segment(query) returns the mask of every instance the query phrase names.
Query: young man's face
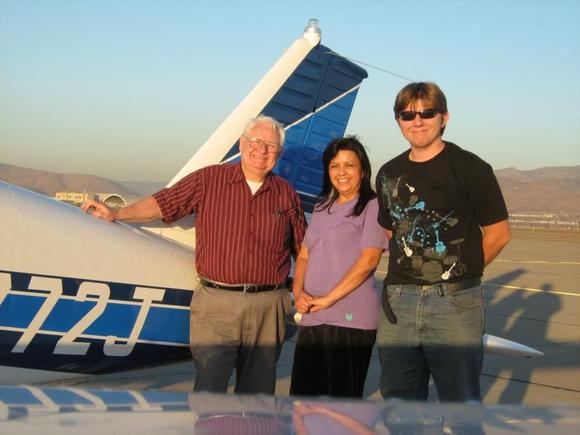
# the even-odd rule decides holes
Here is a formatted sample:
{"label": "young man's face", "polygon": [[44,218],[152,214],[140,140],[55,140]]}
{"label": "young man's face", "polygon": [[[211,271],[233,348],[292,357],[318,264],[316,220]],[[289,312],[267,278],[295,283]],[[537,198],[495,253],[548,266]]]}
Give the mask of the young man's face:
{"label": "young man's face", "polygon": [[[432,118],[424,119],[417,113],[413,119],[406,121],[397,116],[397,122],[403,135],[409,142],[412,147],[417,148],[427,148],[437,143],[441,140],[441,128],[446,125],[449,114],[436,113]],[[404,108],[402,112],[421,112],[430,109],[434,107],[428,103],[421,100],[417,100]]]}

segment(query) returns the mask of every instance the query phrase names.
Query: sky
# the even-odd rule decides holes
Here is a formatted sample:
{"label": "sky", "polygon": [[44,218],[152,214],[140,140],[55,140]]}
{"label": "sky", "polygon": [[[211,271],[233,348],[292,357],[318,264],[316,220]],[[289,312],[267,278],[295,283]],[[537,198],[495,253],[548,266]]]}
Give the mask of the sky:
{"label": "sky", "polygon": [[168,182],[302,32],[311,17],[319,19],[323,43],[345,57],[364,62],[370,77],[363,82],[346,133],[358,135],[368,149],[374,169],[408,148],[392,116],[394,96],[408,81],[384,70],[416,80],[436,82],[445,91],[451,117],[443,137],[477,154],[497,169],[515,167],[524,171],[545,166],[580,166],[580,0],[477,0],[329,1],[59,0],[0,0],[0,162],[53,172],[93,174],[111,179]]}

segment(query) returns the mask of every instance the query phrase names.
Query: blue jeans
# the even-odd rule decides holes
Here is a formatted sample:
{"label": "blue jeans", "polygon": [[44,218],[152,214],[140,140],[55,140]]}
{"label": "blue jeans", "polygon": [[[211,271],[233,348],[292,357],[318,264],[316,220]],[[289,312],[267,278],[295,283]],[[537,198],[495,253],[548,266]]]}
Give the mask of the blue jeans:
{"label": "blue jeans", "polygon": [[381,378],[380,382],[381,394],[385,399],[393,397],[412,400],[427,400],[429,377],[433,377],[440,401],[456,401],[481,400],[480,385],[479,378],[483,361],[484,306],[481,286],[470,288],[449,294],[444,294],[439,285],[423,286],[407,284],[387,285],[387,295],[392,308],[398,319],[396,324],[389,323],[383,313],[380,317],[377,340],[381,365]]}

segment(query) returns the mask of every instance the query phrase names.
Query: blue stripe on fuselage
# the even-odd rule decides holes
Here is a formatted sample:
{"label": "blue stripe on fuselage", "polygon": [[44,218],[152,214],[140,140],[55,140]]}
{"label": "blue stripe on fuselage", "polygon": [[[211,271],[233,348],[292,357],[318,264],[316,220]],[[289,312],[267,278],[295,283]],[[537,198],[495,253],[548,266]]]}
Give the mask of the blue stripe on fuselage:
{"label": "blue stripe on fuselage", "polygon": [[[189,311],[179,308],[152,306],[149,311],[139,339],[156,341],[187,344],[189,340]],[[140,309],[139,305],[112,303],[108,303],[104,312],[85,330],[84,334],[103,337],[112,336],[126,339],[130,334]],[[0,327],[19,328],[27,328],[44,302],[44,297],[8,294],[0,308]],[[76,325],[97,303],[93,301],[79,301],[60,299],[40,328],[46,332],[64,333]]]}

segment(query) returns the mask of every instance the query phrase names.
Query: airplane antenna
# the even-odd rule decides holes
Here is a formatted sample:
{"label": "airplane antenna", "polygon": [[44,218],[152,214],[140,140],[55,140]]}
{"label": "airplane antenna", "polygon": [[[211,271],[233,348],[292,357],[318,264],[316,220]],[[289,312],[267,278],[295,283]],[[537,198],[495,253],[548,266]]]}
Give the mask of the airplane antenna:
{"label": "airplane antenna", "polygon": [[410,82],[413,82],[417,80],[410,78],[402,75],[385,69],[365,62],[351,58],[340,55],[339,54],[332,51],[327,52],[327,53],[332,55],[339,56],[346,59],[359,64],[366,66],[396,77],[401,78]]}

